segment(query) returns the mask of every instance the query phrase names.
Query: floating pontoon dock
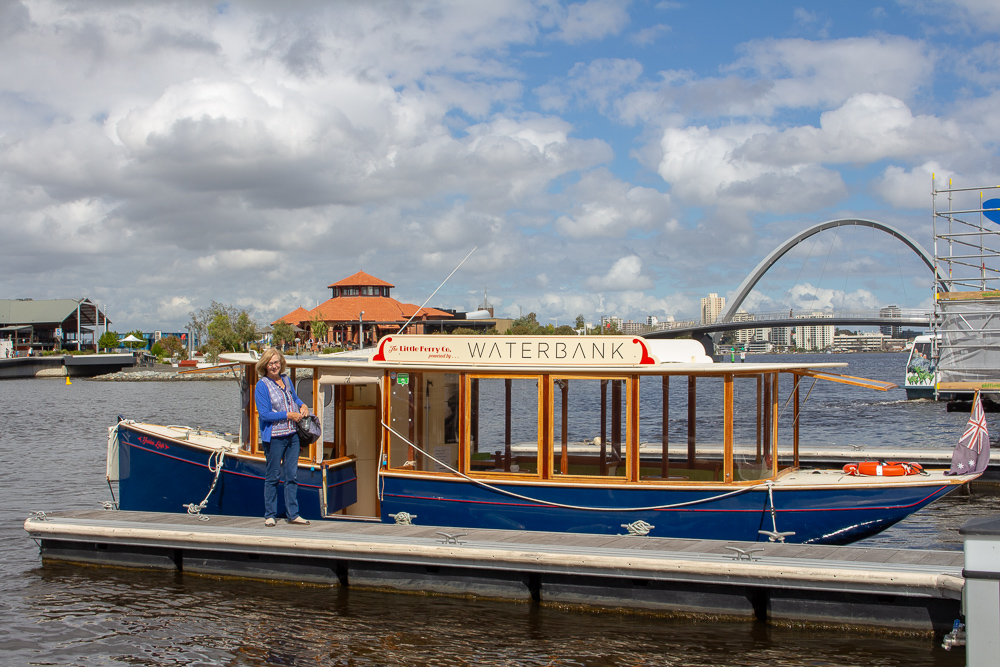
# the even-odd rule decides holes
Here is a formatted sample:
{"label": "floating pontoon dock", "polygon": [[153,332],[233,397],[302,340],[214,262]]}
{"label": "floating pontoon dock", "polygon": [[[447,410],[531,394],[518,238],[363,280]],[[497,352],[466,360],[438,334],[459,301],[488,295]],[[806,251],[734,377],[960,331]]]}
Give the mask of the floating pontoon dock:
{"label": "floating pontoon dock", "polygon": [[260,518],[213,516],[206,522],[193,515],[94,510],[32,515],[23,526],[39,544],[43,563],[59,561],[384,590],[462,595],[653,612],[721,616],[768,621],[875,627],[903,631],[949,630],[961,611],[963,552],[676,539],[649,537],[467,529],[336,520],[265,528]]}

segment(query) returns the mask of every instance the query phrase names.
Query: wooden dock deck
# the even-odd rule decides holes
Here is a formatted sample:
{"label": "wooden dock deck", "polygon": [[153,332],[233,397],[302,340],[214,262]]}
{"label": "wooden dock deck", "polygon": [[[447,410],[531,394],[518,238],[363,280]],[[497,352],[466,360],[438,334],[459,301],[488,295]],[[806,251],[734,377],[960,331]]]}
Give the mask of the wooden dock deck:
{"label": "wooden dock deck", "polygon": [[96,510],[59,512],[29,517],[23,527],[39,543],[43,562],[62,561],[373,589],[487,597],[665,613],[722,616],[785,622],[862,626],[908,631],[947,631],[961,613],[963,552],[736,542],[566,533],[487,530],[335,520],[295,526],[281,522],[267,529],[260,518],[213,516],[207,522],[190,515]]}

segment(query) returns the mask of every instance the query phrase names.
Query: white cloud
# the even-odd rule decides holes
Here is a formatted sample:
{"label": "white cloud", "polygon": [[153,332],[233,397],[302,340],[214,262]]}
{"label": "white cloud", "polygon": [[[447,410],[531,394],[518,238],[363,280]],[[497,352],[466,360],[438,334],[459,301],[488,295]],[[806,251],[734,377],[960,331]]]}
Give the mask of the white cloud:
{"label": "white cloud", "polygon": [[544,108],[550,110],[564,110],[574,101],[597,106],[602,112],[626,90],[638,81],[643,71],[642,64],[633,59],[597,59],[587,63],[576,63],[570,70],[567,77],[541,86],[535,90]]}
{"label": "white cloud", "polygon": [[777,298],[760,293],[756,289],[751,291],[743,302],[741,309],[751,313],[778,313],[784,315],[790,308],[793,315],[803,315],[812,311],[825,311],[834,310],[847,311],[874,310],[884,305],[872,291],[862,288],[847,292],[841,289],[819,287],[807,282],[794,284]]}
{"label": "white cloud", "polygon": [[556,38],[571,44],[597,39],[620,32],[630,21],[626,9],[628,0],[586,0],[583,2],[571,3],[563,10],[559,10],[559,31],[555,34]]}
{"label": "white cloud", "polygon": [[775,165],[791,165],[809,163],[836,164],[851,163],[864,164],[888,158],[909,158],[920,155],[968,150],[973,143],[957,123],[928,116],[914,116],[904,102],[888,95],[863,93],[853,96],[838,108],[822,113],[819,127],[799,126],[776,132],[757,133],[735,152],[737,156],[751,161]]}
{"label": "white cloud", "polygon": [[923,13],[933,15],[940,23],[935,27],[946,27],[950,32],[956,29],[967,31],[986,31],[1000,28],[1000,6],[992,0],[897,0],[900,4]]}
{"label": "white cloud", "polygon": [[883,35],[876,37],[854,37],[834,40],[814,41],[802,39],[756,40],[742,46],[743,56],[726,69],[732,72],[742,72],[768,80],[772,84],[769,90],[752,104],[762,113],[778,108],[814,107],[836,105],[859,93],[883,94],[907,100],[920,88],[928,84],[934,67],[934,59],[923,42],[904,37]]}
{"label": "white cloud", "polygon": [[602,292],[627,291],[633,291],[649,289],[654,286],[652,280],[642,274],[642,259],[636,255],[630,255],[617,260],[604,276],[593,276],[587,279],[586,284],[589,288]]}
{"label": "white cloud", "polygon": [[663,228],[677,223],[672,216],[670,197],[653,189],[629,185],[615,178],[604,168],[587,173],[569,190],[575,203],[570,213],[559,217],[555,223],[556,229],[562,234],[575,239],[582,239],[602,237],[624,237],[631,229],[646,229],[656,226]]}
{"label": "white cloud", "polygon": [[197,263],[203,270],[212,271],[221,269],[227,271],[253,269],[279,269],[284,258],[281,254],[273,251],[256,249],[235,249],[222,251],[198,259]]}
{"label": "white cloud", "polygon": [[672,186],[672,192],[684,201],[698,205],[724,206],[752,210],[798,211],[813,207],[830,205],[845,195],[846,190],[839,173],[811,163],[776,165],[750,160],[740,154],[743,146],[757,135],[775,132],[772,128],[760,125],[726,126],[713,131],[706,127],[669,128],[664,131],[661,141],[662,158],[657,171]]}
{"label": "white cloud", "polygon": [[[699,77],[689,70],[667,69],[658,71],[656,81],[638,81],[635,77],[619,79],[619,85],[628,87],[614,99],[613,109],[618,119],[630,123],[642,121],[660,125],[673,124],[672,114],[683,113],[686,118],[739,117],[767,118],[787,109],[821,109],[839,106],[855,95],[867,93],[909,100],[932,83],[936,59],[925,42],[904,37],[884,35],[875,37],[856,37],[832,40],[809,40],[800,38],[754,40],[740,45],[741,58],[721,68],[723,77]],[[584,65],[574,67],[574,76],[565,85],[564,98],[568,100],[574,88],[586,89],[591,74]],[[548,91],[553,99],[559,98],[554,91]]]}
{"label": "white cloud", "polygon": [[656,24],[642,29],[633,34],[629,39],[634,43],[641,46],[648,46],[655,43],[664,35],[670,32],[670,26],[665,24]]}
{"label": "white cloud", "polygon": [[[884,200],[897,208],[916,209],[927,209],[933,182],[938,188],[947,187],[948,179],[955,178],[956,174],[943,168],[938,162],[928,162],[908,170],[892,164],[885,168],[881,177],[874,182],[873,187],[876,193]],[[959,182],[967,179],[959,178]]]}
{"label": "white cloud", "polygon": [[191,302],[187,297],[179,296],[175,296],[169,298],[161,299],[157,311],[157,315],[165,321],[180,321],[185,319],[189,313],[195,310]]}

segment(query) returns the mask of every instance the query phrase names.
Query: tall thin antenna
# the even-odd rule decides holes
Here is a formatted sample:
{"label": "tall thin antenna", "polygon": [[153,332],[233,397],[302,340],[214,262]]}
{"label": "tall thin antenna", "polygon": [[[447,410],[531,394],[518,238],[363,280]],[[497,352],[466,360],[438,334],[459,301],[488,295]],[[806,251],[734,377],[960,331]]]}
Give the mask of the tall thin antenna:
{"label": "tall thin antenna", "polygon": [[413,314],[404,324],[397,333],[397,335],[402,333],[409,324],[430,300],[450,278],[465,262],[475,251],[479,246],[475,246],[466,256],[434,291],[427,298]]}

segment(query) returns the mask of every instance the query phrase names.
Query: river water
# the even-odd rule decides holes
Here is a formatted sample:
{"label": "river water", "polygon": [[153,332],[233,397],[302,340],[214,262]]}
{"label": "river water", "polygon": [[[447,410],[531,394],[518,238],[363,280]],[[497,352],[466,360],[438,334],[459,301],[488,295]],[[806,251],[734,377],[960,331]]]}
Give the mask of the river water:
{"label": "river water", "polygon": [[[860,632],[578,610],[545,605],[382,593],[64,565],[42,566],[36,546],[21,527],[29,512],[98,507],[110,497],[105,478],[106,429],[119,414],[144,421],[195,425],[218,430],[234,430],[239,406],[235,382],[101,382],[78,379],[70,386],[59,380],[17,380],[0,382],[0,604],[0,665],[673,665],[682,666],[759,665],[964,665],[964,651],[943,652],[939,638],[886,636]],[[803,422],[816,424],[803,432],[803,445],[855,445],[951,449],[964,428],[967,414],[946,412],[943,403],[907,402],[901,388],[884,393],[821,382],[804,406]],[[993,494],[951,494],[863,545],[960,550],[959,526],[968,518],[1000,513],[1000,499]],[[901,382],[905,355],[894,354],[825,355],[812,361],[847,361],[849,374]],[[991,433],[1000,434],[1000,414],[987,415]],[[779,357],[749,357],[754,360],[783,360]]]}

